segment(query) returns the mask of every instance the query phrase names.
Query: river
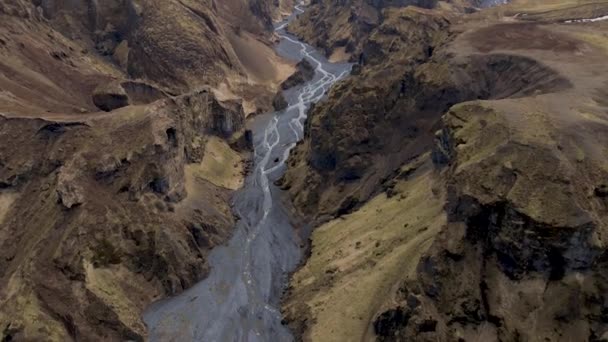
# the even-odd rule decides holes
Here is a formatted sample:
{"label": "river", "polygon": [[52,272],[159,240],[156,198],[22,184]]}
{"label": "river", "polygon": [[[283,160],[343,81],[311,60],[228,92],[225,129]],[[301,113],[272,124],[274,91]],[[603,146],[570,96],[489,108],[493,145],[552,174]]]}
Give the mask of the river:
{"label": "river", "polygon": [[289,106],[283,111],[261,115],[248,124],[254,133],[254,170],[246,179],[244,187],[236,193],[232,201],[233,209],[238,218],[233,237],[226,245],[215,248],[209,255],[211,270],[208,277],[180,295],[153,303],[144,314],[144,320],[149,330],[150,341],[290,341],[294,339],[287,328],[281,324],[280,298],[287,281],[287,275],[297,267],[301,257],[300,240],[281,201],[284,197],[273,183],[285,172],[285,163],[290,151],[303,136],[304,124],[309,106],[322,99],[332,84],[349,74],[351,65],[344,63],[330,64],[325,57],[310,46],[285,32],[286,24],[304,10],[297,6],[292,16],[276,26],[276,32],[282,38],[276,49],[281,56],[297,61],[306,57],[316,69],[314,79],[285,93]]}

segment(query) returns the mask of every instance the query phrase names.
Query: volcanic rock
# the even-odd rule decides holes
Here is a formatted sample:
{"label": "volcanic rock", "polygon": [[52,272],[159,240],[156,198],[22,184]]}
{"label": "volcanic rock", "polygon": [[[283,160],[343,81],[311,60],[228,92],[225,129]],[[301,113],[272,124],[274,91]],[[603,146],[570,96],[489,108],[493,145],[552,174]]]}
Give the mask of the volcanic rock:
{"label": "volcanic rock", "polygon": [[280,85],[283,90],[289,89],[302,84],[308,81],[312,80],[315,74],[314,68],[307,59],[303,59],[303,60],[299,62],[296,66],[296,72],[293,74],[286,80]]}
{"label": "volcanic rock", "polygon": [[285,109],[288,107],[288,103],[283,95],[282,91],[279,91],[275,96],[273,100],[273,107],[276,111],[280,111]]}

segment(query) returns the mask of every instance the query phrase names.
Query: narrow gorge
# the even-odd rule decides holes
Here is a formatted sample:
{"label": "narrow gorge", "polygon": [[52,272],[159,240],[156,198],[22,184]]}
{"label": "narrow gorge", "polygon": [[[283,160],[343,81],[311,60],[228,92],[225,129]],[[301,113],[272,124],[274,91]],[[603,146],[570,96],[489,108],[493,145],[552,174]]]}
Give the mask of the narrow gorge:
{"label": "narrow gorge", "polygon": [[[292,341],[291,334],[282,323],[279,301],[284,289],[286,277],[300,262],[300,247],[303,243],[302,237],[291,223],[287,208],[282,203],[284,196],[274,184],[284,172],[290,151],[303,136],[307,111],[311,105],[321,100],[330,87],[350,73],[350,63],[331,63],[311,47],[301,42],[283,30],[295,17],[295,13],[284,22],[277,24],[276,30],[282,42],[276,48],[281,56],[295,61],[306,60],[314,67],[314,75],[302,84],[287,90],[285,95],[288,105],[284,110],[268,113],[255,118],[250,124],[253,135],[254,160],[251,173],[247,178],[244,185],[232,199],[233,209],[238,219],[233,238],[224,246],[216,247],[209,256],[211,271],[205,280],[176,297],[156,303],[149,308],[144,316],[152,341]],[[297,6],[296,13],[302,12],[301,7]]]}
{"label": "narrow gorge", "polygon": [[608,341],[608,19],[607,0],[103,0],[0,0],[0,341],[450,341]]}

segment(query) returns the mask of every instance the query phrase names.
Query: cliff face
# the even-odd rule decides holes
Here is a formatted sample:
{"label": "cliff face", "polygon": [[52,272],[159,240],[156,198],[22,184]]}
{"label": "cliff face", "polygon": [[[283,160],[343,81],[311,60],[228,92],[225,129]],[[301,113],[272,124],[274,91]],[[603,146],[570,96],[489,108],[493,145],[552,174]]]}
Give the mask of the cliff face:
{"label": "cliff face", "polygon": [[[432,61],[436,44],[449,38],[448,19],[441,15],[427,15],[420,9],[409,8],[402,10],[395,9],[386,12],[388,19],[371,34],[364,49],[365,65],[355,66],[355,74],[334,88],[329,95],[329,99],[314,108],[307,123],[305,141],[295,149],[289,161],[290,168],[281,184],[294,195],[294,201],[306,214],[329,215],[346,213],[359,204],[365,202],[387,176],[405,162],[423,151],[432,140],[431,130],[443,112],[461,96],[460,89],[438,70],[445,65]],[[423,63],[425,68],[416,68]]]}
{"label": "cliff face", "polygon": [[[236,13],[242,20],[228,22],[228,10],[212,1],[40,1],[0,0],[0,255],[0,339],[10,341],[20,340],[87,341],[144,340],[147,332],[140,316],[144,308],[154,301],[186,289],[205,276],[207,251],[229,238],[234,222],[229,203],[230,194],[241,185],[251,143],[244,129],[245,111],[268,106],[272,95],[284,79],[278,67],[287,65],[271,52],[269,24],[273,3],[234,1],[229,4],[244,10]],[[249,90],[240,83],[259,88],[259,102],[247,105]],[[255,76],[268,71],[244,60],[259,58],[262,66],[276,72],[265,78]],[[231,161],[218,174],[217,158]],[[251,56],[242,54],[243,46],[253,48]]]}
{"label": "cliff face", "polygon": [[[515,339],[519,338],[560,340],[577,339],[602,340],[608,330],[606,322],[606,219],[608,212],[602,191],[608,170],[603,162],[591,156],[581,147],[605,143],[604,134],[579,134],[560,124],[562,119],[578,121],[583,127],[590,123],[580,117],[558,118],[546,112],[512,112],[512,101],[494,104],[472,103],[454,106],[444,118],[445,129],[438,139],[438,149],[447,152],[446,164],[438,165],[446,181],[447,195],[447,223],[418,265],[416,279],[402,283],[396,304],[380,315],[375,322],[376,331],[385,339],[390,340],[397,336],[404,340],[416,339],[431,340]],[[557,126],[536,125],[540,120]],[[402,317],[393,320],[395,312],[402,312]],[[608,127],[602,125],[598,132],[605,132]]]}
{"label": "cliff face", "polygon": [[262,39],[270,33],[266,30],[271,27],[271,5],[264,1],[233,0],[219,7],[213,0],[185,1],[159,1],[155,0],[133,1],[80,1],[70,2],[46,0],[39,3],[45,18],[49,20],[52,26],[68,37],[77,40],[81,40],[104,55],[110,56],[127,71],[131,78],[145,77],[167,87],[180,91],[202,84],[216,83],[230,72],[243,73],[239,61],[228,40],[228,36],[239,23],[239,30],[256,34]]}
{"label": "cliff face", "polygon": [[420,9],[439,9],[446,15],[470,10],[476,5],[474,1],[464,0],[447,1],[427,0],[352,0],[339,2],[323,0],[313,1],[308,10],[289,26],[289,30],[300,37],[323,50],[329,56],[333,55],[348,58],[354,62],[358,62],[362,49],[371,33],[389,17],[384,11],[393,8],[402,8],[408,6],[414,6]]}
{"label": "cliff face", "polygon": [[[302,212],[324,223],[313,235],[310,259],[293,278],[283,307],[288,321],[304,340],[315,340],[322,336],[405,341],[534,340],[607,339],[605,280],[608,207],[605,200],[606,156],[606,105],[600,94],[605,94],[606,22],[573,26],[560,21],[608,10],[607,4],[549,4],[545,7],[522,2],[469,15],[446,14],[445,10],[385,9],[380,23],[365,37],[353,75],[335,87],[325,102],[311,110],[304,142],[292,153],[289,169],[282,182]],[[518,13],[529,20],[512,18]]]}
{"label": "cliff face", "polygon": [[185,165],[203,162],[207,136],[225,136],[242,129],[244,116],[236,105],[218,103],[208,92],[199,92],[145,106],[124,108],[99,119],[61,120],[11,118],[2,117],[2,167],[0,174],[3,201],[1,278],[2,286],[0,320],[5,338],[20,339],[85,340],[120,339],[141,340],[146,332],[139,315],[153,299],[173,294],[192,285],[204,275],[206,251],[229,236],[233,221],[227,201],[229,192],[189,173]]}

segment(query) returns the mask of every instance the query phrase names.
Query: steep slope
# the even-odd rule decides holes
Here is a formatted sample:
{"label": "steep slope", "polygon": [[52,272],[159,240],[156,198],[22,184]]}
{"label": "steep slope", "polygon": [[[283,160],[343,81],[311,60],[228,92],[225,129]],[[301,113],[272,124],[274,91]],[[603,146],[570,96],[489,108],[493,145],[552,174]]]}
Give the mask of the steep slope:
{"label": "steep slope", "polygon": [[118,339],[141,340],[146,331],[138,316],[153,299],[175,293],[192,285],[206,273],[204,258],[209,249],[229,236],[233,221],[227,201],[229,191],[212,183],[212,178],[195,174],[187,164],[201,163],[206,152],[207,135],[225,136],[242,129],[244,117],[237,104],[220,104],[208,92],[204,91],[143,106],[132,106],[123,108],[103,117],[64,121],[47,119],[1,118],[2,166],[0,171],[1,197],[11,203],[3,210],[0,273],[2,283],[0,319],[4,338],[15,339],[87,340]]}
{"label": "steep slope", "polygon": [[432,11],[412,8],[384,10],[382,20],[363,40],[360,64],[355,73],[332,91],[326,102],[312,110],[305,140],[291,157],[290,168],[282,182],[303,214],[325,223],[313,234],[310,259],[294,276],[283,308],[289,322],[304,340],[378,339],[411,341],[528,340],[602,340],[607,336],[605,287],[607,208],[605,200],[607,109],[603,96],[606,87],[607,59],[606,22],[567,25],[566,20],[591,17],[608,9],[608,3],[547,3],[545,8],[535,2],[517,1],[512,5],[461,16],[446,14],[445,7]]}
{"label": "steep slope", "polygon": [[[39,340],[64,341],[145,340],[147,333],[141,317],[142,310],[155,300],[184,291],[207,274],[206,255],[211,248],[227,240],[235,223],[229,204],[230,195],[242,184],[251,145],[251,135],[245,131],[245,115],[269,107],[274,93],[293,68],[273,53],[268,22],[276,10],[272,1],[233,1],[244,9],[235,19],[213,1],[40,1],[0,0],[0,255],[0,339],[4,341]],[[248,24],[237,29],[233,20]],[[241,42],[250,49],[244,55]]]}
{"label": "steep slope", "polygon": [[353,0],[337,2],[321,0],[313,2],[306,12],[299,17],[294,23],[289,26],[289,30],[301,38],[322,49],[328,55],[337,58],[348,58],[352,61],[358,61],[362,48],[370,35],[386,18],[385,9],[413,6],[426,9],[441,9],[446,15],[460,12],[473,10],[473,6],[479,6],[481,1],[461,0],[450,0],[446,1],[430,0],[389,0],[385,1],[367,0]]}
{"label": "steep slope", "polygon": [[[229,2],[242,9],[239,13],[217,5],[212,1],[159,1],[155,0],[87,2],[42,1],[37,8],[22,0],[3,0],[2,49],[2,65],[6,79],[1,85],[10,92],[2,94],[7,99],[0,110],[15,112],[31,112],[31,105],[39,103],[39,111],[76,112],[95,110],[89,98],[95,88],[111,80],[142,79],[174,95],[208,85],[223,91],[218,94],[231,99],[244,98],[251,112],[268,109],[279,84],[294,68],[277,58],[271,47],[271,36],[267,28],[271,13],[259,12],[255,17],[249,9],[257,6],[241,0]],[[256,89],[258,96],[253,96],[252,89]]]}
{"label": "steep slope", "polygon": [[367,65],[356,67],[355,75],[338,85],[329,93],[329,100],[315,107],[307,123],[307,139],[294,150],[290,159],[290,168],[283,180],[282,186],[294,195],[294,202],[305,214],[320,217],[347,212],[359,204],[366,201],[384,179],[405,162],[421,153],[433,140],[432,129],[444,110],[457,101],[459,92],[441,72],[442,64],[429,62],[424,69],[417,66],[432,58],[431,54],[437,45],[449,38],[448,19],[441,14],[430,14],[421,9],[411,7],[404,9],[392,9],[385,12],[387,18],[368,38],[369,44],[363,48]]}
{"label": "steep slope", "polygon": [[362,340],[374,340],[375,334],[372,323],[378,312],[393,293],[396,284],[415,275],[416,266],[422,254],[433,243],[433,238],[445,223],[446,217],[443,211],[443,193],[429,191],[438,177],[433,172],[428,158],[418,160],[402,170],[406,173],[413,172],[410,176],[400,179],[391,192],[376,196],[355,212],[319,226],[313,233],[310,259],[293,277],[284,308],[285,315],[294,332],[305,340],[319,341]]}

